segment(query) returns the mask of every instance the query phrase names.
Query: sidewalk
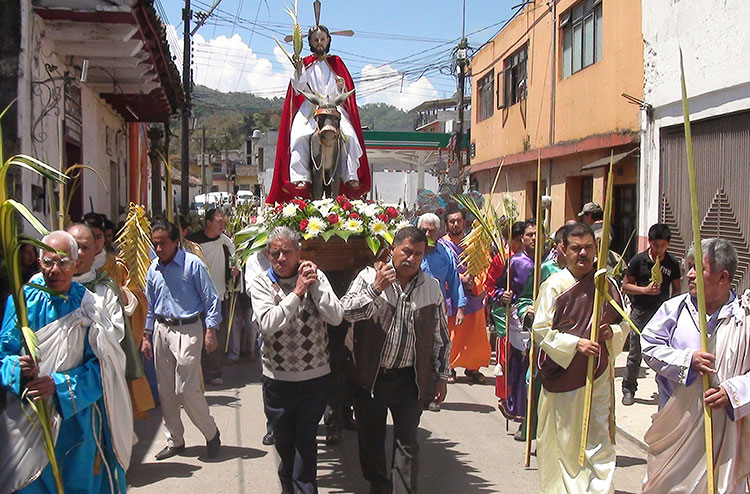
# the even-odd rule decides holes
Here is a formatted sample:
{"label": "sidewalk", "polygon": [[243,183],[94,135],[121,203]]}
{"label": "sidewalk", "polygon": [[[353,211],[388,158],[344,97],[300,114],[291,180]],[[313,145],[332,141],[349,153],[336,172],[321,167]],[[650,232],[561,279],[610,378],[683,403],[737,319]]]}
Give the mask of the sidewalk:
{"label": "sidewalk", "polygon": [[651,416],[657,412],[658,402],[658,391],[653,372],[646,364],[642,362],[638,382],[638,388],[635,398],[635,404],[627,407],[622,405],[622,384],[627,358],[627,351],[619,353],[615,361],[615,395],[617,432],[627,437],[646,450],[646,445],[643,439],[646,431],[651,425]]}

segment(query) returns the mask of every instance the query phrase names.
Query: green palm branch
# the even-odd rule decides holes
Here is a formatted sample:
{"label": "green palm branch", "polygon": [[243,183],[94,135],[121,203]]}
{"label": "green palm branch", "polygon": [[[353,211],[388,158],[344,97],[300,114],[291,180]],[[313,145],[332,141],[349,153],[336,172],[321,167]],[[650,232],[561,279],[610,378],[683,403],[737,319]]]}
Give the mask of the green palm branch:
{"label": "green palm branch", "polygon": [[[22,245],[29,244],[48,250],[52,249],[28,235],[19,234],[18,215],[22,217],[43,236],[50,232],[24,205],[8,197],[7,190],[7,174],[10,168],[16,167],[28,170],[54,182],[62,184],[68,179],[66,175],[46,164],[30,156],[16,155],[4,160],[2,133],[2,128],[0,125],[0,230],[2,234],[0,241],[6,261],[10,286],[25,351],[37,362],[39,358],[38,340],[34,331],[29,327],[28,314],[24,293],[19,257],[19,252]],[[45,449],[48,456],[55,480],[58,492],[62,494],[64,491],[60,469],[55,454],[51,423],[52,413],[48,402],[44,400],[36,402],[25,396],[24,398],[35,413],[43,433]],[[0,115],[0,122],[10,107],[9,104]]]}
{"label": "green palm branch", "polygon": [[471,232],[467,235],[462,243],[464,250],[460,257],[461,264],[466,265],[468,272],[475,276],[486,271],[492,259],[492,251],[497,252],[505,262],[505,243],[502,232],[505,221],[509,216],[508,214],[499,215],[491,200],[495,190],[503,165],[501,164],[498,170],[485,207],[481,207],[471,195],[462,195],[453,197],[455,201],[475,218],[473,223]]}

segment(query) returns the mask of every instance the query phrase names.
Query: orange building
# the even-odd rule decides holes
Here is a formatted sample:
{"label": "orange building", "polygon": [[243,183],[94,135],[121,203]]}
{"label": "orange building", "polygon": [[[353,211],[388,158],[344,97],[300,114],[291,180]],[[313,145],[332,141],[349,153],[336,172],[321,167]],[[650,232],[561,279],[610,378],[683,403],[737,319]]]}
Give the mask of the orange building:
{"label": "orange building", "polygon": [[549,3],[538,1],[529,3],[496,36],[477,51],[471,61],[472,99],[471,167],[473,179],[483,194],[488,194],[501,163],[503,167],[493,201],[499,203],[507,187],[517,202],[521,219],[535,215],[537,157],[542,159],[542,186],[552,200],[549,226],[553,231],[569,219],[575,219],[583,204],[592,200],[603,205],[610,153],[614,153],[614,249],[622,249],[637,225],[637,182],[639,157],[640,101],[643,93],[643,44],[641,32],[641,3],[610,0],[560,0]]}

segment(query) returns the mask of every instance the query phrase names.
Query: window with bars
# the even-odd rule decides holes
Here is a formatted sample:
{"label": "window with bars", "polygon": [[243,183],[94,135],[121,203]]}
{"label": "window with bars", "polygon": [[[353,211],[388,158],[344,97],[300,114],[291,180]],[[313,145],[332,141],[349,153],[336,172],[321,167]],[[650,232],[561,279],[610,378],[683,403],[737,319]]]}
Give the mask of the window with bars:
{"label": "window with bars", "polygon": [[494,69],[478,80],[477,89],[479,102],[477,116],[477,121],[482,121],[492,116],[494,111],[494,96],[493,92],[494,84]]}
{"label": "window with bars", "polygon": [[583,0],[563,14],[560,18],[560,27],[562,31],[563,46],[562,63],[562,78],[566,78],[575,73],[601,60],[602,56],[602,39],[603,35],[602,10],[602,0]]}
{"label": "window with bars", "polygon": [[[508,57],[504,60],[503,79],[503,83],[504,89],[502,99],[504,107],[509,107],[519,102],[526,97],[527,81],[527,68],[528,48],[526,44],[523,47]],[[500,92],[498,92],[498,103],[501,103],[500,98]]]}

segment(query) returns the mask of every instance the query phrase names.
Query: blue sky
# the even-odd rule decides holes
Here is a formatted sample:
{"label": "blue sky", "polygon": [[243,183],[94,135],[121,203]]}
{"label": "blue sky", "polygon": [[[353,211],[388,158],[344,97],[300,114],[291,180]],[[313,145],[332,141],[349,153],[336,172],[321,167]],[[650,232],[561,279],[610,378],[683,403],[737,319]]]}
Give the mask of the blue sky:
{"label": "blue sky", "polygon": [[[455,92],[456,80],[450,74],[451,52],[461,35],[462,1],[390,0],[322,0],[321,23],[334,30],[352,29],[358,34],[350,38],[336,36],[333,40],[331,53],[341,56],[355,79],[358,103],[385,102],[407,110],[425,100],[449,97]],[[292,23],[284,8],[290,0],[222,0],[217,11],[194,37],[194,82],[224,91],[249,91],[260,96],[283,96],[292,71],[291,65],[273,41],[273,35],[283,41],[284,34],[290,34]],[[466,0],[466,31],[470,46],[476,48],[492,37],[512,14],[512,8],[522,0]],[[157,0],[157,6],[165,15],[169,24],[168,36],[179,66],[182,62],[182,33],[181,10],[184,2],[178,0]],[[299,0],[299,23],[305,35],[307,27],[315,22],[311,0]],[[191,0],[194,12],[207,11],[213,0]],[[305,39],[303,55],[309,53]]]}

